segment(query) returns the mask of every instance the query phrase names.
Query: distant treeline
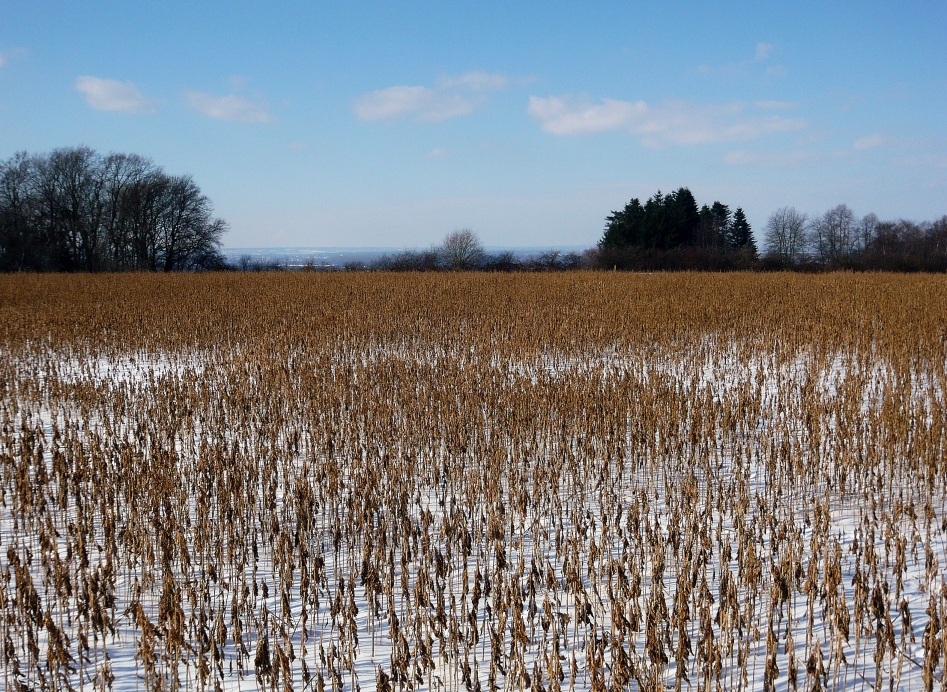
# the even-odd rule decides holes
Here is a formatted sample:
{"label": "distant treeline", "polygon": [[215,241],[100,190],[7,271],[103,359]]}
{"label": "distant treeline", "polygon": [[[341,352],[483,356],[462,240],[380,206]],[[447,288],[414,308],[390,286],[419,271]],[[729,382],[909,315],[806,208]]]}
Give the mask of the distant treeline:
{"label": "distant treeline", "polygon": [[[483,252],[476,262],[464,267],[457,267],[448,262],[439,250],[439,248],[418,252],[406,251],[384,256],[364,265],[365,268],[378,271],[431,271],[457,269],[467,269],[499,272],[522,271],[559,271],[585,268],[588,264],[586,255],[575,252],[564,253],[560,251],[551,250],[527,257],[518,257],[511,251],[495,253]],[[349,268],[358,268],[358,265],[349,265]]]}
{"label": "distant treeline", "polygon": [[705,270],[718,271],[755,269],[758,265],[758,250],[749,224],[741,207],[732,213],[729,206],[718,201],[699,207],[689,188],[684,187],[665,195],[659,191],[643,204],[635,197],[621,210],[612,212],[606,219],[605,231],[591,259],[596,267],[608,269],[643,270]]}
{"label": "distant treeline", "polygon": [[[486,251],[476,233],[469,229],[461,229],[448,234],[442,243],[425,250],[407,250],[383,255],[370,261],[352,261],[337,265],[318,264],[315,260],[296,266],[305,271],[381,271],[404,272],[461,271],[511,272],[516,271],[561,271],[588,268],[592,266],[589,252],[581,253],[550,250],[523,257],[511,251],[492,253]],[[249,255],[243,255],[238,259],[234,268],[243,271],[280,271],[290,269],[287,265],[276,260],[255,259]]]}
{"label": "distant treeline", "polygon": [[764,256],[761,263],[764,269],[840,269],[909,272],[947,272],[947,215],[933,222],[881,221],[872,213],[858,219],[851,209],[843,204],[811,218],[792,207],[783,208],[771,214],[764,232]]}
{"label": "distant treeline", "polygon": [[[349,263],[340,268],[309,265],[303,268],[381,271],[560,271],[586,268],[647,271],[818,270],[832,269],[947,272],[947,215],[933,222],[881,221],[872,213],[860,219],[844,204],[812,218],[788,206],[773,213],[765,224],[762,256],[744,212],[717,201],[699,206],[690,189],[683,187],[668,194],[657,193],[643,203],[637,198],[606,217],[604,232],[597,246],[583,253],[550,251],[524,259],[511,252],[486,253],[476,234],[468,229],[449,233],[442,244],[426,250],[398,252],[367,263]],[[189,175],[171,176],[150,160],[134,154],[100,155],[87,147],[58,149],[40,156],[20,153],[0,163],[0,271],[82,271],[275,270],[283,266],[244,258],[229,265],[219,250],[227,224],[213,215],[212,204]]]}
{"label": "distant treeline", "polygon": [[860,219],[844,204],[810,218],[791,207],[780,209],[771,215],[764,230],[763,255],[759,255],[751,229],[740,207],[732,215],[728,206],[718,202],[698,208],[695,198],[686,187],[666,195],[659,192],[643,204],[637,198],[607,217],[603,236],[589,258],[589,263],[597,268],[640,270],[770,270],[791,269],[811,271],[832,269],[947,272],[947,216],[933,222],[881,221],[872,213]]}
{"label": "distant treeline", "polygon": [[227,268],[219,249],[221,237],[227,228],[225,221],[214,217],[211,203],[189,175],[171,176],[147,158],[131,154],[100,155],[86,147],[58,149],[40,156],[20,153],[0,163],[0,271],[165,271]]}

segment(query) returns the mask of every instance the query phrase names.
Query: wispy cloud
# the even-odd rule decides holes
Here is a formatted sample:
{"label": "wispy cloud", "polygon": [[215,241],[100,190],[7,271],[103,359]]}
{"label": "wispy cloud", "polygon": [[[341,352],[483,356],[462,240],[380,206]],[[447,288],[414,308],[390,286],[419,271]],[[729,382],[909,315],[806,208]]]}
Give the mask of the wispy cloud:
{"label": "wispy cloud", "polygon": [[542,98],[531,96],[529,100],[528,113],[540,121],[543,131],[558,135],[571,135],[592,133],[623,129],[643,131],[642,122],[651,109],[643,101],[631,102],[604,98],[600,105],[591,103],[585,98],[557,97]]}
{"label": "wispy cloud", "polygon": [[757,151],[737,150],[726,153],[723,159],[725,163],[732,166],[794,167],[814,160],[816,156],[815,152],[801,151],[779,152],[765,152]]}
{"label": "wispy cloud", "polygon": [[450,155],[448,151],[444,149],[440,148],[434,148],[426,153],[425,156],[429,158],[442,158],[446,157]]}
{"label": "wispy cloud", "polygon": [[503,74],[480,71],[473,71],[461,75],[444,77],[437,81],[438,87],[446,89],[460,87],[479,92],[505,89],[510,83],[509,77]]}
{"label": "wispy cloud", "polygon": [[454,76],[447,76],[439,79],[434,87],[416,86],[395,86],[369,92],[357,99],[353,105],[353,111],[361,121],[390,120],[409,117],[421,122],[437,122],[471,114],[484,99],[487,92],[506,88],[509,84],[509,79],[506,75],[476,71]]}
{"label": "wispy cloud", "polygon": [[[702,74],[727,77],[758,75],[763,66],[756,64],[768,61],[775,49],[774,44],[761,42],[756,45],[752,58],[747,58],[743,60],[720,65],[702,64],[697,67],[697,71]],[[781,65],[770,65],[763,70],[762,74],[768,77],[781,77],[787,74],[786,68]]]}
{"label": "wispy cloud", "polygon": [[6,60],[3,54],[4,53],[0,53],[0,67],[2,67],[6,64]]}
{"label": "wispy cloud", "polygon": [[109,111],[119,111],[132,114],[153,110],[154,101],[145,97],[130,81],[123,82],[116,80],[99,78],[90,76],[78,76],[74,86],[75,90],[83,93],[88,104],[96,110]]}
{"label": "wispy cloud", "polygon": [[366,121],[395,119],[412,115],[419,121],[435,122],[471,114],[476,107],[476,102],[459,94],[449,93],[421,86],[396,86],[370,92],[357,100],[354,106],[354,112],[359,119]]}
{"label": "wispy cloud", "polygon": [[754,105],[758,108],[766,110],[788,110],[797,108],[799,104],[794,102],[771,100],[765,100],[761,101],[755,101]]}
{"label": "wispy cloud", "polygon": [[878,147],[884,144],[887,139],[883,134],[877,133],[872,134],[855,139],[853,143],[853,149],[860,151]]}
{"label": "wispy cloud", "polygon": [[623,130],[640,137],[643,145],[654,148],[669,145],[692,145],[731,141],[746,141],[769,135],[801,129],[807,125],[804,120],[771,115],[747,115],[745,104],[738,102],[722,104],[699,104],[683,101],[669,101],[652,106],[643,101],[631,102],[604,98],[600,103],[591,103],[587,97],[557,97],[541,98],[533,96],[529,102],[528,112],[539,122],[543,130],[555,135],[566,136]]}
{"label": "wispy cloud", "polygon": [[188,91],[184,96],[186,105],[196,111],[207,117],[219,120],[252,124],[259,124],[269,122],[273,119],[264,104],[251,102],[242,96],[235,94],[219,96],[204,92]]}

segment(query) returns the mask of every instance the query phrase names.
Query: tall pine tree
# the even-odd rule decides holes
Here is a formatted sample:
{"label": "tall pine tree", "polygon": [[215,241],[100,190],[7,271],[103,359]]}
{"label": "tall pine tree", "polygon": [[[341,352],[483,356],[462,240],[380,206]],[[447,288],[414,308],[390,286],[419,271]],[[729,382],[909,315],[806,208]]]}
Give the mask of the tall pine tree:
{"label": "tall pine tree", "polygon": [[756,258],[757,250],[750,226],[741,207],[731,214],[730,207],[718,201],[698,208],[697,202],[689,189],[683,187],[668,194],[656,193],[643,204],[635,197],[621,210],[612,212],[606,219],[605,231],[598,245],[601,250],[617,250],[634,248],[653,250],[667,250],[685,247],[726,250],[747,250]]}
{"label": "tall pine tree", "polygon": [[727,235],[727,244],[734,249],[740,249],[749,250],[755,258],[758,252],[755,241],[750,227],[742,208],[738,208],[734,214]]}
{"label": "tall pine tree", "polygon": [[642,205],[639,199],[634,198],[622,210],[612,212],[606,219],[605,233],[599,243],[600,248],[619,248],[631,246],[647,248],[666,249],[694,244],[698,236],[701,218],[694,195],[686,188],[664,195],[659,191]]}

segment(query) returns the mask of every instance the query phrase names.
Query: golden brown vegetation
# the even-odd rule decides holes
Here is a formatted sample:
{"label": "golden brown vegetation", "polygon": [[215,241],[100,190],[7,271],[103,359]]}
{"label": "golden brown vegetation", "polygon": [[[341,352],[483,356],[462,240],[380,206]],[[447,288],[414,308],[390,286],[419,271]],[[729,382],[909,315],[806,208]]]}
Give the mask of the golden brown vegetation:
{"label": "golden brown vegetation", "polygon": [[408,690],[835,689],[946,689],[947,628],[945,407],[947,346],[947,278],[922,276],[574,274],[547,275],[377,275],[6,276],[0,278],[0,640],[4,689],[224,689]]}

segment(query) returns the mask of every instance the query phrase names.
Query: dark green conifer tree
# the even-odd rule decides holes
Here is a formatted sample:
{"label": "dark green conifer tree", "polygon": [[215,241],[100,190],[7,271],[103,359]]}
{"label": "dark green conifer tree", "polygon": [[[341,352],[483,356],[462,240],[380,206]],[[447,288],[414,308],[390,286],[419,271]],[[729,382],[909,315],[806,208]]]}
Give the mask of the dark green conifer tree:
{"label": "dark green conifer tree", "polygon": [[727,236],[727,243],[731,248],[750,250],[755,258],[757,254],[757,247],[749,224],[742,209],[738,208],[734,214]]}
{"label": "dark green conifer tree", "polygon": [[639,199],[634,198],[622,210],[612,212],[606,219],[605,233],[599,243],[600,248],[618,248],[632,246],[647,248],[666,249],[694,244],[697,240],[701,218],[694,195],[685,187],[666,195],[659,191],[642,205]]}

